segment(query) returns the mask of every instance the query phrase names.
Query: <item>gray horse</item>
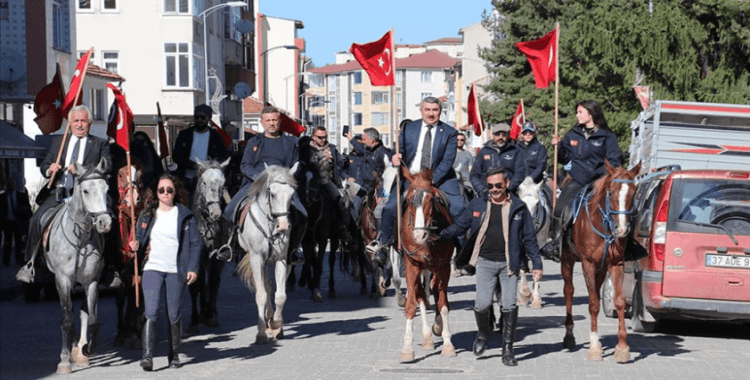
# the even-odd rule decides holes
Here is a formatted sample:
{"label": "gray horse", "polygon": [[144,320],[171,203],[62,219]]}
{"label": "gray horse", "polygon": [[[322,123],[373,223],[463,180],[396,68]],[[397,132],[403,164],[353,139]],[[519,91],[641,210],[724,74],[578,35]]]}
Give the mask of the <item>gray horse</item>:
{"label": "gray horse", "polygon": [[[549,196],[552,192],[547,193],[544,188],[543,182],[538,183],[534,183],[532,177],[526,177],[518,189],[518,196],[527,206],[533,218],[534,225],[537,236],[537,242],[540,247],[545,243],[551,223],[552,212],[552,208]],[[531,297],[531,307],[535,309],[542,309],[542,300],[539,292],[540,280],[534,278],[532,289],[528,288],[526,276],[527,272],[522,269],[519,274],[520,280],[518,302],[521,305],[526,305]]]}
{"label": "gray horse", "polygon": [[[71,372],[70,360],[75,360],[79,366],[88,366],[88,357],[95,352],[99,325],[97,314],[98,290],[99,280],[104,264],[102,257],[104,242],[103,234],[109,232],[112,222],[107,203],[107,192],[106,161],[102,159],[96,167],[86,167],[75,163],[75,185],[73,194],[56,214],[50,226],[44,255],[48,268],[54,275],[63,315],[61,323],[62,337],[62,348],[57,369],[58,374]],[[75,330],[71,292],[77,283],[81,284],[86,294],[86,301],[81,309],[81,329],[80,338],[73,348],[72,355],[69,348],[75,335]],[[89,342],[87,329],[91,334]]]}
{"label": "gray horse", "polygon": [[[258,332],[256,336],[256,344],[267,344],[269,340],[267,328],[273,338],[279,339],[283,337],[283,322],[282,313],[286,298],[286,281],[291,267],[287,265],[287,257],[291,228],[289,216],[292,198],[296,187],[296,182],[293,177],[298,165],[296,163],[291,169],[275,166],[266,166],[264,171],[249,189],[250,199],[250,207],[244,216],[239,228],[239,244],[248,254],[243,257],[237,268],[238,274],[247,287],[254,292],[258,311]],[[275,311],[269,297],[273,294],[267,268],[268,264],[275,264],[275,279],[276,283],[275,300]]]}

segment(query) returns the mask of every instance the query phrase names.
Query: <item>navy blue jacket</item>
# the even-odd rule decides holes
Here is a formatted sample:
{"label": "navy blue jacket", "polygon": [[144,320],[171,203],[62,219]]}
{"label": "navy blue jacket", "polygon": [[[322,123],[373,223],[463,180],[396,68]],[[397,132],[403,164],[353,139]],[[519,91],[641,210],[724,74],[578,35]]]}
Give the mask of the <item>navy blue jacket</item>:
{"label": "navy blue jacket", "polygon": [[507,178],[510,178],[509,190],[514,192],[523,181],[525,174],[525,169],[522,154],[516,147],[514,142],[508,141],[502,148],[498,148],[494,140],[489,140],[476,156],[470,174],[470,181],[475,191],[481,195],[485,195],[487,191],[486,175],[492,167],[504,167],[508,173]]}
{"label": "navy blue jacket", "polygon": [[539,142],[537,138],[534,138],[528,145],[524,142],[519,142],[515,145],[521,153],[522,160],[525,165],[525,176],[530,176],[536,184],[542,181],[544,173],[546,170],[548,157],[546,148]]}
{"label": "navy blue jacket", "polygon": [[[374,179],[373,172],[376,172],[380,177],[385,169],[384,159],[390,160],[392,154],[390,150],[379,143],[371,149],[355,139],[350,140],[355,151],[360,154],[358,165],[360,166],[356,168],[356,175],[351,175],[359,185],[367,190]],[[354,172],[351,169],[349,173]]]}
{"label": "navy blue jacket", "polygon": [[[264,148],[264,143],[268,138],[261,134],[257,134],[249,139],[246,145],[240,167],[241,171],[244,175],[243,187],[251,181],[254,181],[265,169],[264,163],[261,159],[261,153]],[[291,168],[299,159],[299,154],[297,144],[297,138],[283,134],[278,138],[282,139],[284,158],[284,167]]]}
{"label": "navy blue jacket", "polygon": [[[431,169],[433,173],[433,182],[435,186],[449,194],[454,196],[460,194],[456,173],[453,168],[457,150],[457,136],[458,132],[452,127],[439,120],[432,132],[435,133],[431,156],[432,158]],[[408,167],[410,167],[416,156],[419,141],[419,137],[423,121],[421,118],[406,124],[399,135],[399,152],[402,156],[402,162]]]}
{"label": "navy blue jacket", "polygon": [[[508,255],[510,269],[515,272],[521,268],[523,259],[522,244],[526,249],[527,257],[531,260],[533,269],[542,269],[542,263],[532,217],[526,205],[515,194],[509,193],[510,197],[509,226],[509,236],[505,236],[509,249]],[[440,232],[440,238],[445,239],[455,238],[469,231],[471,237],[465,246],[461,249],[460,257],[465,258],[465,262],[470,261],[465,255],[471,256],[474,247],[473,242],[480,239],[474,235],[478,234],[486,213],[488,200],[487,196],[483,196],[473,199],[451,226]]]}
{"label": "navy blue jacket", "polygon": [[[200,257],[203,244],[197,225],[197,223],[191,210],[181,204],[177,204],[178,210],[178,217],[177,221],[179,240],[179,245],[177,257],[178,279],[183,283],[187,283],[187,273],[190,272],[198,273]],[[153,225],[154,217],[150,215],[141,215],[138,220],[136,227],[136,238],[139,244],[139,249],[138,254],[142,258],[149,243],[150,235]]]}
{"label": "navy blue jacket", "polygon": [[608,160],[611,166],[616,167],[621,166],[622,154],[618,144],[617,137],[613,132],[603,129],[599,129],[586,139],[582,125],[576,125],[568,132],[559,144],[559,162],[564,165],[570,163],[570,169],[567,169],[573,180],[583,185],[589,184],[605,174],[604,159]]}

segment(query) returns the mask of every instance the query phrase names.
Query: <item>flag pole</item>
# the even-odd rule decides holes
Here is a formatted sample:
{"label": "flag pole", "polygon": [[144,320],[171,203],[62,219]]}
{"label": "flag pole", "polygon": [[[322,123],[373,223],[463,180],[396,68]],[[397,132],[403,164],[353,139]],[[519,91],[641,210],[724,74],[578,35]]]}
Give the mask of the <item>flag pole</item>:
{"label": "flag pole", "polygon": [[525,109],[524,102],[523,104],[523,99],[520,99],[521,104],[521,108],[522,112],[523,122],[522,124],[526,122]]}
{"label": "flag pole", "polygon": [[[559,58],[559,41],[560,31],[559,22],[556,22],[555,45],[555,62],[556,66],[555,73],[555,113],[554,136],[558,136],[558,115],[559,107],[558,103],[559,99],[558,95],[559,75],[559,69],[560,65]],[[553,210],[556,206],[556,201],[557,187],[557,181],[558,149],[559,140],[557,144],[554,145],[554,153],[553,176],[553,195],[552,199],[553,203]]]}
{"label": "flag pole", "polygon": [[[394,81],[392,87],[391,85],[393,95],[391,100],[392,106],[393,121],[395,125],[394,154],[398,154],[399,150],[400,123],[398,121],[398,113],[397,109],[398,105],[396,99],[397,91],[395,59],[395,33],[393,27],[390,31],[391,35],[391,67],[393,71]],[[397,212],[397,250],[400,250],[402,246],[401,241],[401,227],[402,223],[401,194],[400,195],[401,187],[401,162],[397,170],[396,180]]]}
{"label": "flag pole", "polygon": [[[134,209],[134,191],[132,177],[132,171],[130,149],[130,125],[124,127],[127,128],[126,139],[128,148],[126,151],[127,169],[130,203],[130,208],[131,226],[127,244],[128,249],[135,232],[136,221]],[[140,281],[137,252],[134,254],[134,270],[133,283],[135,291],[135,303],[136,307],[139,307],[139,295],[140,291],[138,286]],[[125,115],[120,112],[120,117],[124,119]]]}
{"label": "flag pole", "polygon": [[[59,150],[57,156],[55,163],[59,165],[62,157],[62,153],[65,147],[70,129],[70,121],[69,119],[67,124],[66,122],[66,127]],[[83,71],[79,88],[73,103],[73,108],[78,102],[78,100],[83,88],[83,85],[88,68],[89,64],[87,62]],[[46,188],[50,189],[57,172],[56,172],[51,175],[48,183]],[[63,115],[67,119],[70,115]],[[88,50],[93,52],[93,47]],[[88,116],[91,117],[91,115]]]}

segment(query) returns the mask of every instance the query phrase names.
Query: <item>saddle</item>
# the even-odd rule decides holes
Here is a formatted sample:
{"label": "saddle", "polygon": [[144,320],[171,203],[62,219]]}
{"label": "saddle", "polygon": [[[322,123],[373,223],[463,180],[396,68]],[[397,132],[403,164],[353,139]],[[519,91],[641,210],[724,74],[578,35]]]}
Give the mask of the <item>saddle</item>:
{"label": "saddle", "polygon": [[562,225],[567,226],[572,221],[574,224],[581,211],[582,206],[587,202],[588,202],[591,197],[593,190],[590,185],[585,185],[576,195],[571,202],[566,205],[561,215]]}
{"label": "saddle", "polygon": [[51,228],[51,224],[57,214],[62,208],[66,203],[60,203],[43,212],[43,213],[40,219],[40,229],[42,233],[42,240],[41,245],[45,250],[49,248],[48,243],[48,239]]}

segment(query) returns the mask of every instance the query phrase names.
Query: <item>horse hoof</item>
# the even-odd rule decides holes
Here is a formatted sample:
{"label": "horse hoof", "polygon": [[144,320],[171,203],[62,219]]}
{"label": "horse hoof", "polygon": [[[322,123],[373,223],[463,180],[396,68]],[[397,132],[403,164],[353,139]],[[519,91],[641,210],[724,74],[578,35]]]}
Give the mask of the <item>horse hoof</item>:
{"label": "horse hoof", "polygon": [[630,359],[630,351],[628,346],[624,347],[626,348],[621,349],[615,346],[615,350],[614,357],[617,363],[624,363],[629,361]]}
{"label": "horse hoof", "polygon": [[570,349],[574,348],[576,344],[575,339],[575,337],[571,335],[566,335],[563,341],[563,346],[566,348]]}
{"label": "horse hoof", "polygon": [[423,350],[433,350],[434,348],[434,343],[431,336],[427,336],[429,337],[424,337],[422,341],[421,346]]}
{"label": "horse hoof", "polygon": [[452,345],[444,345],[441,351],[441,356],[448,357],[456,357],[457,355],[455,349]]}
{"label": "horse hoof", "polygon": [[278,331],[275,335],[274,338],[277,340],[283,339],[284,338],[284,334],[283,327],[280,327]]}
{"label": "horse hoof", "polygon": [[410,362],[414,361],[415,357],[414,351],[408,351],[404,352],[402,351],[400,355],[399,362],[402,363]]}
{"label": "horse hoof", "polygon": [[336,291],[334,290],[329,290],[328,294],[329,298],[336,298]]}
{"label": "horse hoof", "polygon": [[587,359],[593,361],[601,361],[603,360],[602,356],[603,352],[602,348],[599,344],[599,346],[592,346],[587,353]]}
{"label": "horse hoof", "polygon": [[187,327],[186,332],[189,334],[198,334],[199,332],[199,328],[197,324],[192,324]]}
{"label": "horse hoof", "polygon": [[517,304],[520,306],[525,306],[528,304],[529,300],[530,299],[526,296],[519,294],[517,298]]}
{"label": "horse hoof", "polygon": [[84,354],[83,356],[82,350],[78,347],[77,346],[72,348],[70,356],[70,361],[76,363],[77,366],[82,367],[87,367],[89,364],[89,359]]}
{"label": "horse hoof", "polygon": [[283,321],[279,320],[271,320],[269,324],[269,327],[274,330],[277,330],[281,328],[283,324]]}
{"label": "horse hoof", "polygon": [[432,325],[432,333],[437,336],[441,336],[442,334],[442,326],[440,326],[440,325],[436,323]]}
{"label": "horse hoof", "polygon": [[398,306],[402,308],[405,306],[406,298],[402,295],[398,295],[397,300]]}
{"label": "horse hoof", "polygon": [[71,372],[71,365],[66,363],[59,363],[57,367],[56,374],[70,374]]}
{"label": "horse hoof", "polygon": [[317,289],[313,291],[312,298],[314,302],[321,303],[323,302],[323,298],[320,290],[318,289]]}
{"label": "horse hoof", "polygon": [[256,338],[255,344],[260,344],[265,345],[269,343],[269,339],[268,336],[264,336],[258,335]]}
{"label": "horse hoof", "polygon": [[94,355],[96,351],[96,345],[94,342],[90,342],[86,344],[85,344],[82,349],[82,353],[87,357]]}

